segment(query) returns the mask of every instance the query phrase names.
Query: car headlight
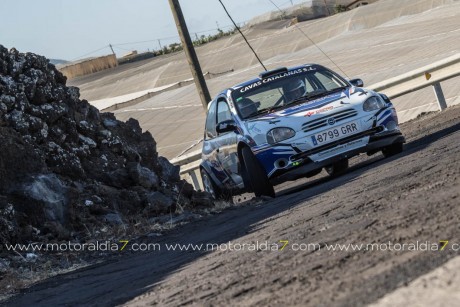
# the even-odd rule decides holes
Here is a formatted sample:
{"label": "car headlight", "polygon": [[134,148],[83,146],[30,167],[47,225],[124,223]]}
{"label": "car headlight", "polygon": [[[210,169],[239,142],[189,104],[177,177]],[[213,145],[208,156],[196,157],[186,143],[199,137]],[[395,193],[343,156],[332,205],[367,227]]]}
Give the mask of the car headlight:
{"label": "car headlight", "polygon": [[385,103],[381,97],[377,96],[372,96],[365,101],[363,105],[363,110],[367,112],[374,111],[383,108],[385,105]]}
{"label": "car headlight", "polygon": [[272,145],[295,136],[295,132],[293,129],[285,127],[281,127],[279,128],[275,128],[271,130],[267,133],[267,142]]}

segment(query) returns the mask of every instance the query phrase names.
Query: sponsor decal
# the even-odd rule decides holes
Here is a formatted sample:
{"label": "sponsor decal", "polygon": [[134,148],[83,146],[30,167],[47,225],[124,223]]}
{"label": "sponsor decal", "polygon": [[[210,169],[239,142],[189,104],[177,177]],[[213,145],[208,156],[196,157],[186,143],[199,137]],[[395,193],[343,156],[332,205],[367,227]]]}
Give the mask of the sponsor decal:
{"label": "sponsor decal", "polygon": [[248,128],[249,132],[252,132],[261,133],[261,130],[255,126],[258,124],[255,123],[253,124],[248,124]]}
{"label": "sponsor decal", "polygon": [[303,116],[308,117],[309,117],[313,115],[323,113],[331,110],[335,108],[333,106],[329,106],[327,107],[316,110],[309,111]]}
{"label": "sponsor decal", "polygon": [[317,109],[325,106],[340,99],[341,93],[336,93],[326,96],[310,101],[297,105],[296,105],[285,110],[279,112],[280,116],[285,116],[300,112],[302,111],[311,110]]}
{"label": "sponsor decal", "polygon": [[361,88],[354,87],[350,88],[348,97],[352,95],[352,94],[359,93],[359,96],[366,95],[367,95],[368,92],[366,91],[362,88]]}
{"label": "sponsor decal", "polygon": [[242,87],[239,91],[240,93],[244,93],[249,90],[253,89],[262,85],[263,84],[269,83],[273,81],[291,76],[306,72],[318,70],[314,67],[304,67],[298,69],[289,71],[281,74],[275,75]]}
{"label": "sponsor decal", "polygon": [[322,157],[329,154],[341,151],[349,147],[353,147],[355,145],[359,145],[359,144],[364,142],[364,140],[363,139],[359,139],[345,144],[343,144],[331,149],[318,153],[318,157]]}

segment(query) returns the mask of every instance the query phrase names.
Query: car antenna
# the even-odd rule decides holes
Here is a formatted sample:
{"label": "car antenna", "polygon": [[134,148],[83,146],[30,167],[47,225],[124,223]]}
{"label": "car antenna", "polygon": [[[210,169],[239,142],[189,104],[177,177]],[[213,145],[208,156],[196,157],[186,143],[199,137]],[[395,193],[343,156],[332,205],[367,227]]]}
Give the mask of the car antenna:
{"label": "car antenna", "polygon": [[248,41],[245,36],[235,22],[227,10],[225,6],[221,0],[218,0],[221,4],[226,13],[236,28],[242,36],[245,41],[254,54],[258,61],[265,71],[267,71],[267,69],[257,54]]}
{"label": "car antenna", "polygon": [[[295,28],[301,32],[316,48],[328,58],[330,62],[331,62],[348,78],[350,77],[342,70],[340,66],[333,61],[331,57],[330,57],[305,33],[301,28],[296,25],[298,24],[294,24]],[[283,14],[283,12],[272,0],[268,0],[278,9],[279,12]]]}

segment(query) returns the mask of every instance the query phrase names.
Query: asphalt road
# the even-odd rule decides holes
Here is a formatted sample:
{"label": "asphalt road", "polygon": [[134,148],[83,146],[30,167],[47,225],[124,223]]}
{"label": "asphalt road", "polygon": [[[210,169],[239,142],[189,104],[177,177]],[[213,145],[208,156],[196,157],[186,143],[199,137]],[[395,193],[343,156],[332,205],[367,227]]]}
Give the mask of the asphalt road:
{"label": "asphalt road", "polygon": [[[7,302],[7,306],[104,305],[110,306],[119,304],[175,306],[182,305],[296,305],[359,306],[374,302],[386,294],[441,265],[458,254],[448,248],[442,251],[407,250],[403,251],[327,250],[327,246],[335,244],[361,244],[376,243],[389,248],[389,244],[412,244],[428,242],[438,246],[440,239],[460,244],[460,107],[453,107],[441,113],[431,114],[401,125],[407,140],[404,152],[390,159],[384,159],[380,154],[371,157],[361,156],[355,159],[348,173],[332,180],[323,174],[312,179],[295,182],[277,192],[278,197],[272,200],[256,199],[187,225],[158,238],[143,239],[161,246],[170,243],[196,244],[216,243],[228,248],[230,240],[234,247],[246,244],[245,251],[168,251],[164,248],[150,253],[128,253],[119,260],[49,279],[29,289]],[[281,247],[280,239],[290,241],[283,250],[249,250],[251,245],[266,242]],[[319,247],[303,251],[294,250],[295,243],[299,249],[301,244],[316,243]]]}

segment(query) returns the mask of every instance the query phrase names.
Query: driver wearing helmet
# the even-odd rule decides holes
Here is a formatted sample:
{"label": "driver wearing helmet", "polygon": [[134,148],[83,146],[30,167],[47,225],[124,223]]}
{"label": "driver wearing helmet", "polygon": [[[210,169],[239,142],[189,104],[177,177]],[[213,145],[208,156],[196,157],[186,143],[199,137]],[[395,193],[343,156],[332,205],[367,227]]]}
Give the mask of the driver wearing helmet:
{"label": "driver wearing helmet", "polygon": [[299,79],[295,79],[291,81],[284,86],[284,95],[286,99],[285,104],[289,103],[298,98],[305,95],[307,92],[306,88],[305,83],[303,80]]}

